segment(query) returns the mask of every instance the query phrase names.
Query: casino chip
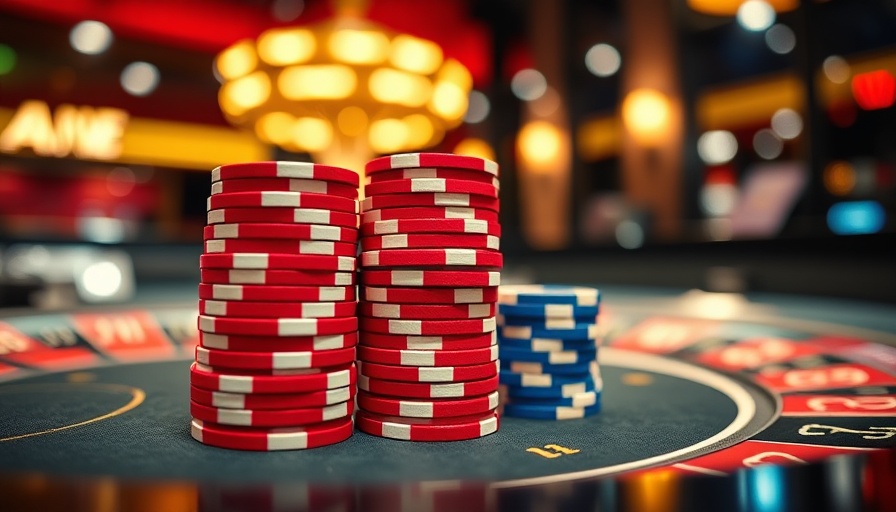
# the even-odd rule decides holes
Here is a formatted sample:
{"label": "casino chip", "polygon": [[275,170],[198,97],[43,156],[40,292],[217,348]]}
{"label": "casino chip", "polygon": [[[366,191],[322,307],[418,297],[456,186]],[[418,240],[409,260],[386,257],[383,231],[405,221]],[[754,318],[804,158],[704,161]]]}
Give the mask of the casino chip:
{"label": "casino chip", "polygon": [[358,367],[360,388],[356,418],[358,429],[371,435],[415,441],[457,440],[481,437],[497,430],[499,369],[495,311],[503,259],[500,248],[498,167],[494,162],[472,157],[430,153],[419,153],[377,158],[366,165],[368,178],[362,208],[360,230],[360,282]]}
{"label": "casino chip", "polygon": [[259,162],[221,166],[213,171],[206,226],[203,233],[205,253],[200,257],[199,313],[198,322],[200,343],[190,370],[192,437],[205,444],[230,449],[262,450],[306,449],[341,442],[352,435],[357,371],[355,364],[358,329],[356,293],[359,176],[353,171],[330,166],[292,162]]}
{"label": "casino chip", "polygon": [[553,285],[524,285],[520,286],[500,286],[498,292],[497,340],[499,348],[502,415],[547,420],[566,420],[582,418],[598,414],[601,409],[600,400],[603,384],[597,359],[601,332],[597,323],[601,293],[594,288]]}

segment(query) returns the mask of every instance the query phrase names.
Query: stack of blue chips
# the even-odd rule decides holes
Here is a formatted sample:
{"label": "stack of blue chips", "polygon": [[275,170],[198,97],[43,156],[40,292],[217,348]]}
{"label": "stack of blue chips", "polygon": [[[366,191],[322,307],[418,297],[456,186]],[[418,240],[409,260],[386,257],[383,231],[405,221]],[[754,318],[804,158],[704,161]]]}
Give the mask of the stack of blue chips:
{"label": "stack of blue chips", "polygon": [[599,312],[600,294],[597,288],[553,285],[508,285],[499,287],[498,308],[498,337],[503,415],[536,419],[564,420],[587,417],[599,413],[601,408],[602,379],[597,359],[600,335],[597,319]]}

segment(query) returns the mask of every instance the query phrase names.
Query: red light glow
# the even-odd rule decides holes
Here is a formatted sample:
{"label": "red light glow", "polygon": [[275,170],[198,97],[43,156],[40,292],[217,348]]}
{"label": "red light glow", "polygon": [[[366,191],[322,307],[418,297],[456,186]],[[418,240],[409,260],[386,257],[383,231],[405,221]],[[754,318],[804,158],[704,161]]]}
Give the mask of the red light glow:
{"label": "red light glow", "polygon": [[872,110],[888,108],[896,102],[896,78],[886,70],[878,70],[854,75],[852,82],[852,91],[858,105],[865,110]]}

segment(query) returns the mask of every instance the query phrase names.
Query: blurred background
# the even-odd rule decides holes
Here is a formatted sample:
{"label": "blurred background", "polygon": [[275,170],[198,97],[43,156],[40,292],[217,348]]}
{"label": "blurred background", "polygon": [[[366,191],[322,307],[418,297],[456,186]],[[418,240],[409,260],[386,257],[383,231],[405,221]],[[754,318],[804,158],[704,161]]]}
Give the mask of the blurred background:
{"label": "blurred background", "polygon": [[896,302],[896,0],[369,0],[72,0],[65,2],[0,0],[0,306],[58,307],[77,303],[129,301],[196,282],[211,169],[220,164],[273,159],[325,162],[360,170],[372,156],[409,151],[445,151],[489,157],[501,164],[502,242],[508,275],[525,280],[702,288],[713,291],[782,292]]}

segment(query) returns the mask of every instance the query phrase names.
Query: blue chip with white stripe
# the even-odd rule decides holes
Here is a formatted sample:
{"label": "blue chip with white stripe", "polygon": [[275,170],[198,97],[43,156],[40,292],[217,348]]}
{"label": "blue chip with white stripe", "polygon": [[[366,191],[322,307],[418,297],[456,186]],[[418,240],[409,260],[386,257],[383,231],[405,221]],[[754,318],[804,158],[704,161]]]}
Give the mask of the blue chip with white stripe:
{"label": "blue chip with white stripe", "polygon": [[576,324],[577,326],[573,328],[562,328],[551,329],[540,327],[534,327],[530,325],[501,325],[499,319],[497,331],[499,337],[529,340],[535,338],[546,338],[566,340],[597,340],[601,335],[601,330],[599,326],[595,324]]}
{"label": "blue chip with white stripe", "polygon": [[521,350],[527,350],[533,352],[556,352],[574,350],[587,350],[596,348],[600,345],[600,341],[587,339],[581,340],[567,340],[544,338],[523,339],[505,338],[499,338],[498,342],[501,347],[506,347]]}
{"label": "blue chip with white stripe", "polygon": [[499,375],[500,383],[515,387],[536,388],[548,388],[561,386],[567,384],[573,384],[580,383],[593,378],[591,373],[587,373],[567,375],[535,374],[515,372],[501,369]]}
{"label": "blue chip with white stripe", "polygon": [[498,303],[498,312],[506,316],[528,317],[537,319],[556,318],[574,318],[583,321],[593,320],[599,315],[599,306],[578,306],[570,304],[517,304],[515,305]]}
{"label": "blue chip with white stripe", "polygon": [[598,414],[602,408],[599,402],[594,405],[586,407],[577,407],[521,404],[511,403],[505,405],[503,411],[504,416],[518,417],[531,419],[560,420],[580,419]]}
{"label": "blue chip with white stripe", "polygon": [[512,361],[506,361],[502,360],[500,364],[500,368],[514,372],[537,374],[550,374],[569,375],[590,373],[592,363],[595,361],[586,361],[582,363],[570,364],[551,364],[534,362]]}
{"label": "blue chip with white stripe", "polygon": [[600,401],[601,393],[598,389],[574,394],[564,397],[537,398],[521,397],[518,393],[509,403],[521,404],[559,406],[576,407],[586,407],[594,405]]}
{"label": "blue chip with white stripe", "polygon": [[597,348],[592,348],[579,351],[577,350],[553,352],[538,352],[522,349],[516,349],[499,343],[499,359],[503,361],[518,361],[544,363],[555,365],[567,365],[585,363],[596,360],[597,356]]}
{"label": "blue chip with white stripe", "polygon": [[513,326],[527,326],[540,329],[551,330],[585,329],[596,325],[595,319],[582,320],[575,318],[541,318],[517,316],[510,316],[499,314],[496,316],[498,325]]}
{"label": "blue chip with white stripe", "polygon": [[600,302],[600,293],[598,289],[589,287],[558,285],[505,285],[499,287],[499,295],[498,300],[499,304],[515,305],[526,304],[566,304],[576,306],[598,306]]}
{"label": "blue chip with white stripe", "polygon": [[602,381],[599,386],[590,376],[584,378],[584,380],[544,388],[536,387],[527,387],[505,386],[507,398],[512,401],[529,400],[556,400],[575,397],[584,393],[602,391]]}

